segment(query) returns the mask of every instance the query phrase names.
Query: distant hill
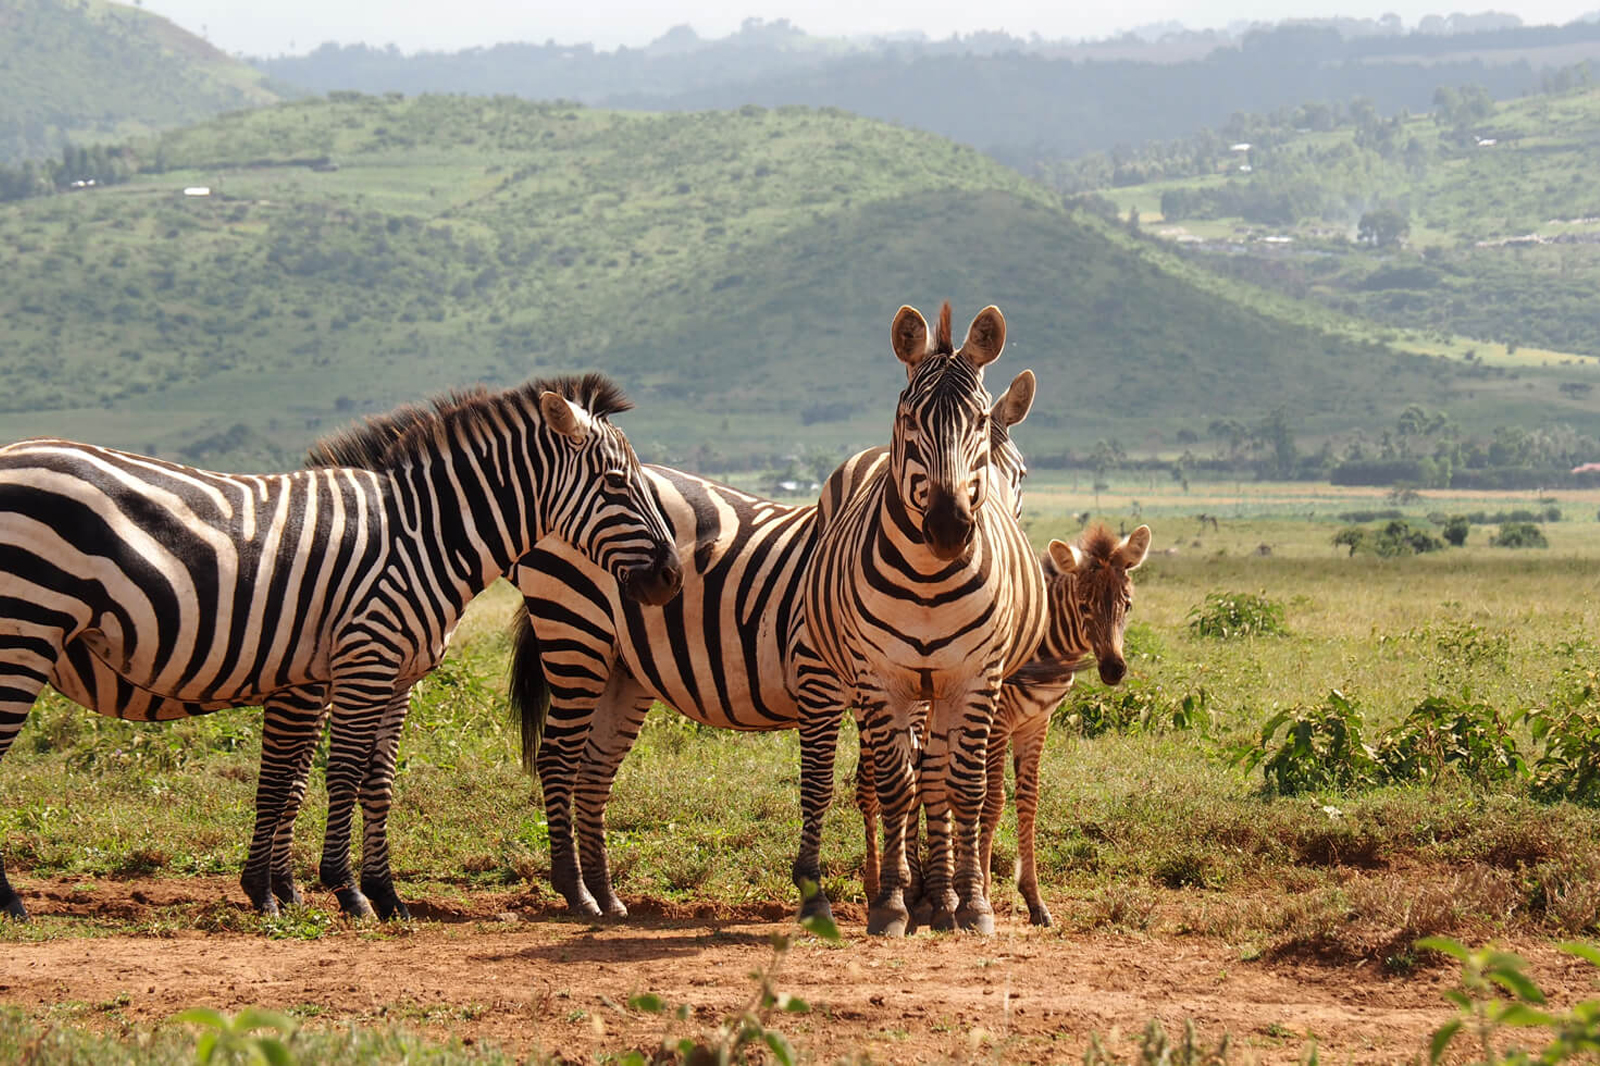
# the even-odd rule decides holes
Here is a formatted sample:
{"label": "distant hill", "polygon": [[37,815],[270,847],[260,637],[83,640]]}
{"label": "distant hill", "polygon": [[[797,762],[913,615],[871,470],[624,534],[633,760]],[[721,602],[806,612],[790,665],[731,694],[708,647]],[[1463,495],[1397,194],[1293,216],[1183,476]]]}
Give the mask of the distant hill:
{"label": "distant hill", "polygon": [[1040,400],[1028,427],[1031,454],[1042,456],[1116,437],[1129,447],[1159,445],[1222,416],[1253,420],[1281,406],[1304,434],[1388,427],[1404,403],[1456,404],[1463,420],[1522,417],[1546,400],[1544,392],[1466,381],[1450,362],[1403,356],[1247,287],[1196,272],[1157,244],[1064,209],[1054,195],[966,147],[836,111],[749,108],[727,113],[640,115],[496,98],[340,95],[239,113],[159,137],[134,153],[146,171],[126,185],[51,195],[0,206],[0,316],[8,358],[0,362],[0,437],[61,432],[229,467],[268,467],[291,461],[311,438],[357,416],[455,384],[593,367],[615,373],[641,403],[625,422],[647,456],[713,467],[758,464],[770,456],[881,443],[903,375],[886,345],[887,324],[902,301],[932,312],[949,297],[962,323],[989,301],[1006,311],[1011,343],[990,377],[997,388],[1026,365],[1040,374]]}
{"label": "distant hill", "polygon": [[729,109],[747,104],[829,106],[942,134],[1024,170],[1091,151],[1183,136],[1202,126],[1220,127],[1234,114],[1368,98],[1381,114],[1425,111],[1439,85],[1481,84],[1498,100],[1535,90],[1544,71],[1600,57],[1600,25],[1509,27],[1504,16],[1451,16],[1431,32],[1396,33],[1390,22],[1343,20],[1293,22],[1232,37],[1214,32],[1173,34],[1152,42],[1134,37],[1091,43],[1029,41],[996,33],[934,41],[922,39],[851,42],[810,37],[786,22],[749,24],[730,37],[705,41],[683,27],[643,49],[596,50],[587,44],[512,43],[452,53],[404,54],[392,48],[327,44],[307,55],[253,60],[274,78],[318,91],[510,93],[530,98],[568,98],[600,106],[655,110]]}
{"label": "distant hill", "polygon": [[96,0],[0,0],[0,162],[57,155],[65,141],[101,141],[189,123],[224,111],[274,102],[278,97],[265,76],[163,18],[131,6]]}

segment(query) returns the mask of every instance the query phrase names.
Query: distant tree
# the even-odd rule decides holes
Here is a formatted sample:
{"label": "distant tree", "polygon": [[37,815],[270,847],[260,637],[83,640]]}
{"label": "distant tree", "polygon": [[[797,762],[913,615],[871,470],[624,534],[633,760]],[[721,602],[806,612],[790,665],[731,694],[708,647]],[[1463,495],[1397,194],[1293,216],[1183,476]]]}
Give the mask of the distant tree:
{"label": "distant tree", "polygon": [[1463,547],[1470,532],[1470,522],[1465,515],[1457,515],[1451,517],[1446,523],[1443,530],[1443,538],[1454,547]]}
{"label": "distant tree", "polygon": [[1368,212],[1362,215],[1358,223],[1357,236],[1360,241],[1380,247],[1388,247],[1399,243],[1410,231],[1409,221],[1397,211],[1387,208],[1380,208]]}

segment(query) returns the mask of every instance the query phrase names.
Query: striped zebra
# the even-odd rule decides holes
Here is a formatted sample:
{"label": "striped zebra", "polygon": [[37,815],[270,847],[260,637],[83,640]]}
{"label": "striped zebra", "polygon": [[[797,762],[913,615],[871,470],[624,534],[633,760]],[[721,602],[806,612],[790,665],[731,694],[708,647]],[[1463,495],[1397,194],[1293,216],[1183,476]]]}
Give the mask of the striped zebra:
{"label": "striped zebra", "polygon": [[[801,640],[791,658],[791,684],[800,703],[802,840],[792,873],[802,893],[819,884],[822,820],[831,801],[838,723],[843,708],[854,706],[862,723],[862,746],[871,753],[884,822],[884,861],[879,893],[869,908],[868,933],[902,935],[909,917],[904,894],[909,875],[905,846],[907,817],[917,796],[913,745],[926,724],[929,758],[941,771],[929,774],[922,791],[934,834],[947,804],[955,815],[957,858],[954,885],[928,885],[935,901],[934,924],[992,931],[993,920],[977,855],[979,814],[984,797],[985,745],[1002,680],[1031,658],[1045,631],[1043,574],[1016,519],[1014,495],[1005,480],[989,477],[989,397],[981,373],[1002,351],[1006,329],[999,309],[988,307],[975,318],[959,351],[952,347],[947,303],[932,337],[920,313],[902,307],[891,328],[892,347],[909,374],[895,417],[890,460],[822,529],[802,589]],[[828,900],[817,890],[805,903],[806,913],[824,913]]]}
{"label": "striped zebra", "polygon": [[[1079,547],[1054,539],[1041,559],[1045,577],[1049,625],[1033,660],[1005,680],[989,737],[986,758],[986,793],[981,822],[979,856],[986,878],[991,870],[992,843],[1005,805],[1004,768],[1008,743],[1013,748],[1018,835],[1018,888],[1026,900],[1033,925],[1050,926],[1052,918],[1038,891],[1034,845],[1034,832],[1039,790],[1039,767],[1051,717],[1071,689],[1076,671],[1095,661],[1102,681],[1115,687],[1127,673],[1122,644],[1133,595],[1131,572],[1142,564],[1152,539],[1149,527],[1142,525],[1120,541],[1102,526],[1082,536]],[[858,765],[856,800],[861,811],[867,850],[863,881],[870,898],[878,888],[877,803],[870,760],[862,759]],[[934,863],[948,863],[949,855],[935,856]],[[914,837],[914,828],[908,825],[908,840]]]}
{"label": "striped zebra", "polygon": [[[590,376],[531,382],[499,393],[476,389],[373,420],[318,447],[332,465],[281,475],[235,477],[108,449],[56,440],[25,441],[0,450],[0,757],[7,751],[46,681],[96,712],[155,721],[234,706],[265,704],[268,720],[255,833],[242,884],[257,908],[274,910],[272,846],[290,826],[282,820],[286,803],[297,800],[326,706],[332,721],[327,777],[330,810],[320,875],[347,912],[405,916],[389,871],[386,825],[398,739],[412,684],[437,664],[466,603],[545,536],[561,537],[593,557],[633,596],[656,603],[676,593],[679,569],[675,548],[627,440],[606,418],[630,405],[607,378]],[[350,828],[358,801],[363,813],[362,888],[350,883]],[[27,913],[0,866],[0,910],[19,919]]]}
{"label": "striped zebra", "polygon": [[[645,466],[684,561],[682,594],[663,606],[642,606],[625,600],[608,574],[563,544],[542,544],[522,560],[512,576],[525,598],[513,617],[511,705],[522,729],[524,762],[538,771],[547,815],[553,884],[576,914],[624,918],[628,912],[611,885],[604,835],[604,815],[614,779],[654,701],[660,700],[705,726],[748,731],[795,729],[799,708],[785,681],[802,577],[820,528],[864,482],[887,464],[887,449],[879,447],[851,457],[828,479],[815,506],[779,504],[678,470]],[[1018,486],[1026,469],[1008,430],[1027,415],[1036,387],[1031,371],[1022,371],[991,408],[991,460],[998,476]]]}

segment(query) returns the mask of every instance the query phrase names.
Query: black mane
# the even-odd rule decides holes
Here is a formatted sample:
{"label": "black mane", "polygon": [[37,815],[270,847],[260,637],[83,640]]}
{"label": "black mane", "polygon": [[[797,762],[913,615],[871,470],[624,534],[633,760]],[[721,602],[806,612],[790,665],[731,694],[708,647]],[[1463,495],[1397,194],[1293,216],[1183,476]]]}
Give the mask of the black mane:
{"label": "black mane", "polygon": [[376,470],[388,469],[417,450],[420,443],[450,429],[480,425],[493,426],[496,414],[528,410],[544,391],[553,391],[585,409],[592,417],[601,418],[633,408],[619,387],[604,374],[590,373],[546,379],[534,379],[507,390],[491,391],[483,386],[447,393],[432,400],[430,406],[405,405],[385,414],[368,416],[361,423],[319,439],[308,451],[306,463],[311,467],[345,466]]}

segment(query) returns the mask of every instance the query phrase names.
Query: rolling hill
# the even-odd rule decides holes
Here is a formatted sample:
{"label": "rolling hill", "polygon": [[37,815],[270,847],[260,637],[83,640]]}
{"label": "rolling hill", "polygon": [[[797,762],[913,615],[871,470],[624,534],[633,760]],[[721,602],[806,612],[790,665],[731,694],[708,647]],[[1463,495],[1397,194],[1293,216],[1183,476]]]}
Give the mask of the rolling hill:
{"label": "rolling hill", "polygon": [[67,139],[80,143],[117,139],[133,133],[180,126],[225,111],[275,102],[279,96],[264,74],[230,57],[163,18],[136,7],[94,0],[0,0],[0,162],[55,155]]}
{"label": "rolling hill", "polygon": [[[1040,373],[1041,393],[1024,445],[1040,456],[1114,437],[1131,447],[1161,445],[1218,417],[1257,418],[1281,406],[1303,435],[1388,427],[1406,402],[1451,406],[1461,420],[1536,418],[1556,397],[1554,381],[1481,382],[1445,360],[1403,356],[1277,299],[1197,271],[1158,244],[1064,209],[1052,194],[975,152],[938,138],[837,112],[790,108],[654,116],[496,98],[334,96],[224,116],[141,144],[134,182],[0,205],[0,438],[58,432],[224,466],[270,468],[293,458],[312,437],[354,417],[452,384],[594,367],[616,374],[641,404],[624,422],[648,458],[741,467],[807,448],[844,449],[883,441],[902,374],[885,344],[888,321],[902,301],[931,312],[948,296],[962,322],[990,301],[1007,312],[1011,341],[991,376],[997,388],[1026,365]],[[210,196],[183,196],[185,186],[208,186]]]}

